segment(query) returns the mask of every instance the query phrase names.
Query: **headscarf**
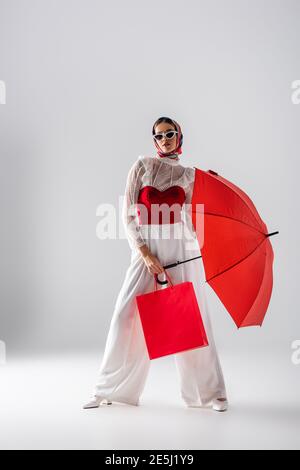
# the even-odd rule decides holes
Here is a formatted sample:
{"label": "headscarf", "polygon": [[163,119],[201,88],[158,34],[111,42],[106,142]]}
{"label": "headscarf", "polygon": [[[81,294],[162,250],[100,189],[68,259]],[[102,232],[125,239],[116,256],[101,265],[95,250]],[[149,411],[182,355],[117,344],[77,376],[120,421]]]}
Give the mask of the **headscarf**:
{"label": "headscarf", "polygon": [[[175,128],[178,132],[178,134],[176,134],[176,145],[175,149],[169,152],[163,152],[155,138],[154,142],[157,149],[157,154],[161,157],[163,157],[176,154],[177,156],[182,153],[183,134],[182,133],[180,125],[174,120],[172,118],[171,120],[173,123]],[[155,125],[153,125],[152,133],[154,136],[155,132]]]}

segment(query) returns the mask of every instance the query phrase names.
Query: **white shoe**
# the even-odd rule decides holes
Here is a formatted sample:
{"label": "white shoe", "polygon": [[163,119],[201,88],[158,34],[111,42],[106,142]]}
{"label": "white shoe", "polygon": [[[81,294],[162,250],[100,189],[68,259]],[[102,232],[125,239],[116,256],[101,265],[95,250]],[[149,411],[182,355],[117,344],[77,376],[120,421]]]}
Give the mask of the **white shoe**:
{"label": "white shoe", "polygon": [[83,409],[86,409],[99,408],[102,401],[105,400],[105,401],[107,405],[111,405],[113,403],[108,399],[104,398],[100,396],[93,396],[90,401],[83,406]]}
{"label": "white shoe", "polygon": [[227,399],[225,400],[221,400],[217,398],[215,399],[213,399],[212,406],[212,408],[216,411],[222,412],[227,410],[228,408],[228,403]]}

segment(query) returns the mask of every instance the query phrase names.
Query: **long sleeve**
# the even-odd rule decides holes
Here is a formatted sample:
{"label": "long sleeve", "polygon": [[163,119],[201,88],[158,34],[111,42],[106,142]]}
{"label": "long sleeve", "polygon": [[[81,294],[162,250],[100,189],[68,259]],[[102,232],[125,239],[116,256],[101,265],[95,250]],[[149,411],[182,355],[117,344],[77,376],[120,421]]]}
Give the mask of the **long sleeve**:
{"label": "long sleeve", "polygon": [[183,210],[183,218],[185,223],[188,228],[188,229],[192,236],[192,240],[197,238],[195,229],[192,220],[192,210],[191,203],[193,192],[195,177],[195,169],[191,167],[188,167],[186,172],[187,180],[187,186],[185,189],[186,195],[186,199],[184,203],[182,208]]}
{"label": "long sleeve", "polygon": [[144,174],[145,170],[142,160],[138,159],[132,166],[129,171],[127,178],[125,190],[124,199],[122,210],[122,219],[126,235],[131,249],[138,248],[146,243],[141,233],[137,218],[136,207],[137,202],[142,180],[142,175]]}

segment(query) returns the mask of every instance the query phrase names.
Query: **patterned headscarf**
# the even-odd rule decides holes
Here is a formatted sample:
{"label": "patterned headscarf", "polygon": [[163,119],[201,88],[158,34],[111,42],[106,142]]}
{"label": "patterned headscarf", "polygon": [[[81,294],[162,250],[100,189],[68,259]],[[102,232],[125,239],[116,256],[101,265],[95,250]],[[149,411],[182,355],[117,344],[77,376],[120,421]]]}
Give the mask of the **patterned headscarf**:
{"label": "patterned headscarf", "polygon": [[[153,139],[156,147],[157,149],[157,154],[162,157],[163,157],[176,154],[177,155],[182,154],[182,150],[183,136],[180,125],[175,121],[176,120],[171,119],[173,123],[175,128],[178,132],[178,134],[176,134],[176,148],[173,150],[169,152],[163,152],[160,147],[158,143],[155,139]],[[155,132],[155,124],[153,126],[152,133],[154,136]]]}

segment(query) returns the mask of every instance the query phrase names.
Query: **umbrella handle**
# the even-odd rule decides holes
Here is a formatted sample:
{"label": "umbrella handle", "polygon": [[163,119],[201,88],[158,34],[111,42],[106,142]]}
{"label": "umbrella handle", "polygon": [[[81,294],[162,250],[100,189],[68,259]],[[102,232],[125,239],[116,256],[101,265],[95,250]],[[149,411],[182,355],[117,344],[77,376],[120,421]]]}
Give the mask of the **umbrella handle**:
{"label": "umbrella handle", "polygon": [[[163,267],[165,270],[166,275],[168,276],[166,269],[173,267],[179,266],[178,265],[186,262],[191,261],[195,259],[202,258],[202,255],[201,255],[190,259],[182,261],[178,261],[174,263],[163,266]],[[164,285],[168,283],[168,280],[160,281],[157,276],[156,277],[156,282],[160,284],[160,285]],[[172,284],[172,281],[171,282]]]}
{"label": "umbrella handle", "polygon": [[168,280],[164,280],[162,281],[158,279],[158,275],[156,273],[155,275],[155,280],[158,284],[163,285],[167,284],[168,282]]}
{"label": "umbrella handle", "polygon": [[174,286],[174,285],[169,274],[168,274],[166,270],[164,272],[168,280],[161,281],[158,279],[158,275],[156,272],[154,275],[154,282],[155,290],[157,290],[157,283],[161,284],[162,285],[167,284],[169,281],[171,285]]}

